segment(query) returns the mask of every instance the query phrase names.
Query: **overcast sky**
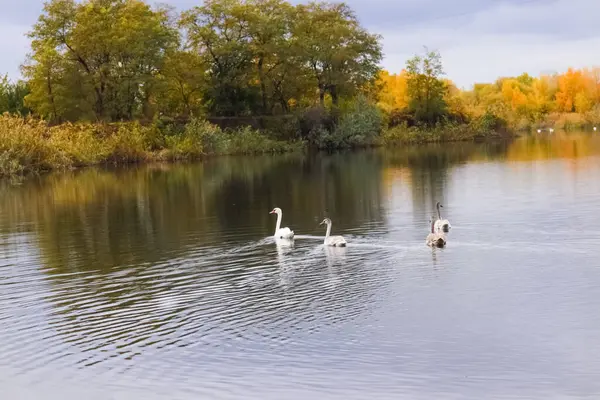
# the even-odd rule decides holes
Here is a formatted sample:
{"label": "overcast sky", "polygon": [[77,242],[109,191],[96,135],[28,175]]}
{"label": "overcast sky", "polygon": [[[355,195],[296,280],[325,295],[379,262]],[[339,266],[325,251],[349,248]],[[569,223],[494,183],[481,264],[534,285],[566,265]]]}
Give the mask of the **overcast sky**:
{"label": "overcast sky", "polygon": [[[409,57],[422,50],[423,45],[440,51],[447,76],[462,87],[469,87],[475,82],[494,81],[497,77],[516,75],[525,72],[535,75],[546,72],[562,71],[570,66],[579,67],[600,65],[600,31],[597,27],[597,18],[600,13],[600,0],[348,0],[348,4],[356,11],[364,26],[382,35],[385,55],[383,66],[394,73],[400,71]],[[29,50],[29,42],[25,35],[42,10],[43,0],[0,0],[0,74],[8,73],[11,78],[19,78],[19,67]],[[189,8],[201,2],[191,0],[169,0],[161,2],[174,5],[181,9]]]}

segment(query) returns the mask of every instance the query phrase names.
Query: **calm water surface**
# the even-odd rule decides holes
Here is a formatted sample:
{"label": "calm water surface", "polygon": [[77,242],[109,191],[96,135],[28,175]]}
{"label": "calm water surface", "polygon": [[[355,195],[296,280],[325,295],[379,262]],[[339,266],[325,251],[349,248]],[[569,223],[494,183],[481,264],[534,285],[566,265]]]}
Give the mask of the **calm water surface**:
{"label": "calm water surface", "polygon": [[[325,155],[214,159],[200,164],[140,167],[115,170],[88,170],[27,180],[21,184],[1,183],[0,203],[0,386],[6,399],[353,399],[511,399],[598,398],[600,391],[600,260],[598,255],[600,190],[600,136],[554,133],[508,143],[462,144]],[[453,225],[447,248],[432,250],[423,244],[437,199],[444,204],[443,212]],[[276,218],[268,213],[275,206],[283,208],[283,223],[299,235],[291,248],[271,239]],[[342,234],[350,242],[346,249],[323,248],[324,228],[317,225],[326,215],[333,220],[333,234]]]}

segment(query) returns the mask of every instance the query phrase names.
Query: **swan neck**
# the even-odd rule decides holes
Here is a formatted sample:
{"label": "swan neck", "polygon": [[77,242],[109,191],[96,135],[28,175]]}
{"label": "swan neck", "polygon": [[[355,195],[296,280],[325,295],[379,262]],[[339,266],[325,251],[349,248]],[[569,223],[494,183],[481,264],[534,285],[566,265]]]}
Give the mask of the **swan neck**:
{"label": "swan neck", "polygon": [[331,231],[331,227],[332,227],[331,223],[328,223],[327,226],[326,234],[325,238],[327,239],[330,235]]}
{"label": "swan neck", "polygon": [[437,207],[438,220],[439,219],[441,219],[440,206],[438,202]]}
{"label": "swan neck", "polygon": [[277,220],[275,229],[275,233],[277,233],[277,231],[279,231],[281,225],[282,219],[282,213],[277,213]]}

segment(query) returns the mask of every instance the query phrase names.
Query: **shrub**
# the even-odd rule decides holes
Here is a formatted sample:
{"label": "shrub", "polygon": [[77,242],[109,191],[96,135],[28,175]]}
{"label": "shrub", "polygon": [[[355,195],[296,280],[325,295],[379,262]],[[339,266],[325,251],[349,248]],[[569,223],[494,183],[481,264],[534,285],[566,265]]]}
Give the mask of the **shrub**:
{"label": "shrub", "polygon": [[359,96],[354,105],[346,114],[342,116],[339,122],[329,140],[328,147],[343,148],[367,146],[373,144],[376,139],[380,134],[383,126],[383,115],[377,106],[371,103],[364,96]]}
{"label": "shrub", "polygon": [[226,145],[224,132],[217,126],[203,119],[194,118],[184,128],[183,133],[166,137],[167,146],[171,152],[171,157],[175,159],[182,159],[197,158],[205,154],[213,154],[221,151]]}
{"label": "shrub", "polygon": [[[304,123],[301,129],[311,145],[321,149],[337,149],[368,146],[375,144],[384,124],[384,116],[380,110],[376,105],[371,103],[364,97],[360,95],[355,102],[348,106],[346,110],[339,118],[335,118],[330,115],[326,117],[323,113],[323,109],[312,109],[311,114],[305,114]],[[332,120],[338,120],[337,125],[332,125]]]}
{"label": "shrub", "polygon": [[105,141],[99,139],[99,133],[92,124],[67,124],[56,126],[49,129],[49,146],[61,155],[69,166],[79,166],[90,165],[102,162],[108,157],[110,150]]}
{"label": "shrub", "polygon": [[446,121],[435,125],[431,127],[423,126],[410,126],[406,123],[401,124],[386,130],[382,133],[381,140],[381,144],[410,144],[439,142],[462,141],[474,140],[485,137],[497,137],[506,130],[506,122],[500,118],[491,113],[487,113],[474,119],[469,124],[464,124]]}
{"label": "shrub", "polygon": [[473,131],[482,134],[490,133],[495,132],[502,132],[507,130],[507,122],[503,119],[492,113],[488,111],[482,115],[475,118],[469,123]]}
{"label": "shrub", "polygon": [[225,151],[228,154],[242,154],[265,153],[270,153],[290,151],[303,147],[301,142],[292,142],[278,141],[270,138],[266,135],[256,130],[249,127],[244,127],[232,132],[228,132],[227,147]]}
{"label": "shrub", "polygon": [[0,154],[2,155],[0,159],[0,175],[10,175],[23,173],[33,171],[45,170],[60,166],[65,161],[50,145],[47,139],[48,132],[45,123],[28,118],[13,117],[6,114],[0,115]]}
{"label": "shrub", "polygon": [[308,109],[299,117],[299,126],[300,136],[303,138],[307,138],[312,143],[311,137],[314,137],[315,132],[322,130],[332,131],[334,128],[334,122],[332,117],[324,107],[318,106]]}
{"label": "shrub", "polygon": [[10,176],[53,169],[70,168],[109,162],[116,163],[127,163],[144,161],[150,159],[192,159],[211,154],[244,154],[293,151],[304,148],[305,141],[284,141],[276,140],[255,129],[248,127],[225,131],[203,119],[194,119],[181,129],[171,124],[165,124],[162,131],[160,122],[156,121],[151,125],[145,126],[137,122],[108,124],[79,123],[75,124],[67,123],[51,127],[46,122],[29,118],[6,115],[0,115],[0,176]]}
{"label": "shrub", "polygon": [[417,123],[414,119],[412,114],[406,109],[392,109],[388,117],[388,127],[392,128],[393,127],[406,123],[407,126],[413,126]]}
{"label": "shrub", "polygon": [[107,161],[118,163],[126,163],[139,162],[148,158],[148,143],[146,134],[149,129],[143,127],[138,123],[120,125],[115,133],[110,136],[107,141],[109,152]]}

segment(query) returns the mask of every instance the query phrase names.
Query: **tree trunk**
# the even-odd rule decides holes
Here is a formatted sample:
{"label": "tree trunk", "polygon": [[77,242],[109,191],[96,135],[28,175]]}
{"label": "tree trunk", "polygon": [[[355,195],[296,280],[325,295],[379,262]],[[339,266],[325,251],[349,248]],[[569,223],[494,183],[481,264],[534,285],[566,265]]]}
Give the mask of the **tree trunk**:
{"label": "tree trunk", "polygon": [[337,107],[339,103],[339,95],[337,91],[337,86],[335,85],[330,85],[329,87],[333,105]]}
{"label": "tree trunk", "polygon": [[320,84],[319,85],[319,96],[320,104],[323,108],[325,104],[324,102],[326,91],[324,85]]}
{"label": "tree trunk", "polygon": [[47,84],[48,94],[52,107],[53,117],[57,119],[58,119],[57,111],[53,93],[51,79],[51,75],[50,70],[48,70],[47,75]]}
{"label": "tree trunk", "polygon": [[266,87],[265,83],[263,67],[264,62],[264,58],[262,55],[259,59],[258,64],[258,72],[259,76],[261,93],[262,105],[262,113],[263,115],[267,113],[267,98]]}

